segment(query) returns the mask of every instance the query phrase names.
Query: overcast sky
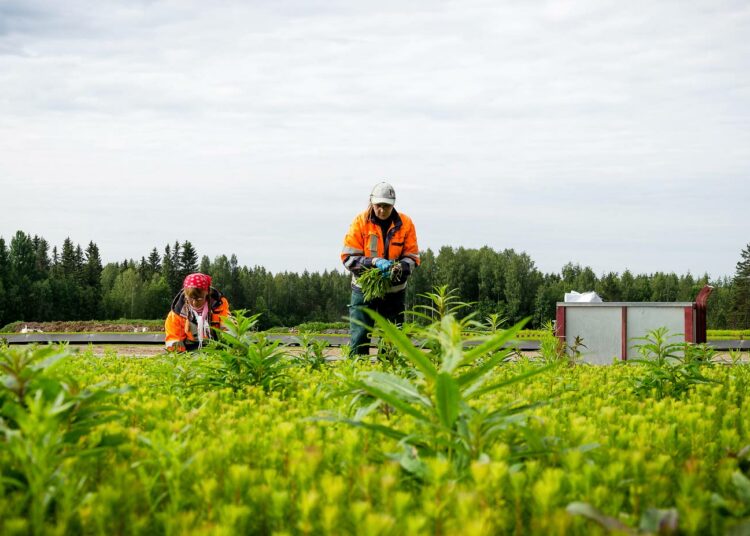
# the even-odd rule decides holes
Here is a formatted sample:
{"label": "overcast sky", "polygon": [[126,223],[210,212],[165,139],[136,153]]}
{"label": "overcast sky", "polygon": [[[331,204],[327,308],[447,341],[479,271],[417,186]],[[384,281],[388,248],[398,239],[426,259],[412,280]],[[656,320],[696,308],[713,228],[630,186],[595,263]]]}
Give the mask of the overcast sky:
{"label": "overcast sky", "polygon": [[181,1],[0,0],[0,235],[8,242],[18,229],[41,236],[59,248],[66,236],[83,246],[94,240],[105,262],[147,256],[152,248],[190,239],[200,255],[237,254],[240,264],[284,271],[339,269],[342,239],[354,215],[364,209],[372,186],[383,179],[395,185],[398,209],[414,219],[421,249],[449,246],[508,248],[526,252],[543,272],[558,272],[567,261],[591,267],[599,275],[607,271],[709,273],[712,278],[733,274],[742,249],[750,242],[750,2],[742,1],[513,1],[493,0],[360,2],[355,0]]}

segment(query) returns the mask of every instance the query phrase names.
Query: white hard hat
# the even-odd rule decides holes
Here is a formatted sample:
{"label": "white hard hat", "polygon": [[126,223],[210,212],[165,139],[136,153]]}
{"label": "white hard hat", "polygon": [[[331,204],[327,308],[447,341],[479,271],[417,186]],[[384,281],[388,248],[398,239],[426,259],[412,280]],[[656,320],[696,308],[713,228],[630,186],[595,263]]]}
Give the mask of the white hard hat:
{"label": "white hard hat", "polygon": [[370,204],[387,204],[394,205],[396,200],[395,190],[391,185],[385,182],[380,182],[373,189],[370,196]]}

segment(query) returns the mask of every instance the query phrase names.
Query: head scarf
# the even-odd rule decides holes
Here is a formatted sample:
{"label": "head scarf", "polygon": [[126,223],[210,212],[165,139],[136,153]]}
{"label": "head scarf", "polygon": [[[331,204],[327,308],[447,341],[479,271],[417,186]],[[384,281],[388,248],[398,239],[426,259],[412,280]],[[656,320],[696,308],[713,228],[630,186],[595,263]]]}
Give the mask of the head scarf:
{"label": "head scarf", "polygon": [[183,288],[194,288],[206,290],[210,290],[211,284],[211,277],[207,275],[200,273],[194,273],[185,277],[183,284]]}

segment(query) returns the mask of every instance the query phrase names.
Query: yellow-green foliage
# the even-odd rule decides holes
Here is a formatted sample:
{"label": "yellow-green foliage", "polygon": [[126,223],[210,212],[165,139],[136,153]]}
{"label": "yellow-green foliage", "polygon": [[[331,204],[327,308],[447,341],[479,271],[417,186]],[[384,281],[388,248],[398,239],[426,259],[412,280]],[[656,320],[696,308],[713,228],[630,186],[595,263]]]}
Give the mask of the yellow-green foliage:
{"label": "yellow-green foliage", "polygon": [[[738,490],[738,474],[747,476],[748,461],[742,449],[750,443],[750,411],[747,406],[749,366],[707,366],[705,374],[723,383],[699,385],[681,399],[644,397],[630,394],[628,378],[639,373],[639,367],[560,367],[485,396],[481,401],[488,409],[522,401],[548,401],[528,411],[536,430],[556,443],[553,454],[519,463],[510,460],[510,446],[496,443],[485,458],[471,462],[470,478],[456,482],[446,459],[427,458],[431,480],[419,483],[403,471],[390,454],[402,452],[400,445],[368,430],[315,418],[324,413],[345,414],[349,400],[332,394],[343,388],[344,379],[374,365],[341,363],[316,369],[290,368],[292,386],[282,394],[251,386],[238,390],[190,386],[190,357],[129,358],[125,356],[95,357],[83,354],[61,365],[84,386],[106,381],[112,387],[133,386],[112,400],[125,418],[105,423],[96,433],[122,434],[125,442],[93,462],[84,457],[65,459],[57,477],[68,489],[47,512],[45,533],[120,534],[412,534],[606,534],[600,525],[566,511],[567,504],[580,501],[636,530],[646,510],[676,508],[681,534],[723,534],[750,512]],[[0,443],[0,534],[30,534],[28,506],[10,468],[9,453]],[[512,377],[538,364],[523,362],[499,366],[496,379]],[[379,414],[373,422],[399,422],[399,413]]]}

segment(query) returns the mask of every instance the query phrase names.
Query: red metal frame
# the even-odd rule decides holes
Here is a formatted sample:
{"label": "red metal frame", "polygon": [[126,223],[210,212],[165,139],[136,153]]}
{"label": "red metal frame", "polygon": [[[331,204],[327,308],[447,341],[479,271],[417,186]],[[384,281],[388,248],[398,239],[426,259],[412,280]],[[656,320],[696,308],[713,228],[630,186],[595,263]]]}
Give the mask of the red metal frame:
{"label": "red metal frame", "polygon": [[556,313],[555,334],[558,339],[560,345],[564,348],[566,344],[566,334],[565,325],[566,307],[564,306],[557,306]]}
{"label": "red metal frame", "polygon": [[695,342],[694,327],[694,310],[695,304],[684,308],[684,333],[685,341],[691,343]]}
{"label": "red metal frame", "polygon": [[621,335],[622,339],[621,344],[621,360],[627,360],[628,341],[627,334],[627,312],[628,308],[624,305],[621,310]]}
{"label": "red metal frame", "polygon": [[700,291],[696,297],[695,303],[696,307],[695,328],[695,343],[703,343],[707,342],[707,301],[714,287],[706,284]]}

